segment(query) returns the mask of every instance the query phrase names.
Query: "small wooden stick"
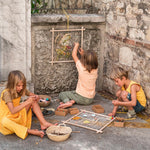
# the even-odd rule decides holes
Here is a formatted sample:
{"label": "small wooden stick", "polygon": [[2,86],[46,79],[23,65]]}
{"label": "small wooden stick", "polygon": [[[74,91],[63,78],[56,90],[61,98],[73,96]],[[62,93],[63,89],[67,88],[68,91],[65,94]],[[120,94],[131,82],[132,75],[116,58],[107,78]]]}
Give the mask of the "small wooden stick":
{"label": "small wooden stick", "polygon": [[82,29],[72,29],[60,30],[53,30],[53,29],[49,31],[54,32],[52,31],[57,32],[63,31],[61,32],[70,31],[81,31],[86,29],[84,28],[80,28]]}
{"label": "small wooden stick", "polygon": [[94,120],[94,126],[98,121],[99,120],[98,118],[95,122]]}
{"label": "small wooden stick", "polygon": [[111,119],[113,120],[109,120],[111,121],[109,122],[102,127],[97,133],[101,132],[104,128],[106,128],[109,124],[115,120],[116,119]]}
{"label": "small wooden stick", "polygon": [[65,123],[72,125],[73,125],[87,129],[95,131],[98,133],[100,133],[98,132],[102,133],[102,131],[88,127],[81,125],[73,123],[67,122]]}

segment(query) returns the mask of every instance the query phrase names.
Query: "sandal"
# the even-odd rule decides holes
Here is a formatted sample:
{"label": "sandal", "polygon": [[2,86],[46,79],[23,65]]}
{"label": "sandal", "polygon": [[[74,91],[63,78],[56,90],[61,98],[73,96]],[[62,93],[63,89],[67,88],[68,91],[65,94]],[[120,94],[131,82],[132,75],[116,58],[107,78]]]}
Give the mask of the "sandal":
{"label": "sandal", "polygon": [[136,118],[137,116],[135,110],[129,110],[127,113],[127,119]]}

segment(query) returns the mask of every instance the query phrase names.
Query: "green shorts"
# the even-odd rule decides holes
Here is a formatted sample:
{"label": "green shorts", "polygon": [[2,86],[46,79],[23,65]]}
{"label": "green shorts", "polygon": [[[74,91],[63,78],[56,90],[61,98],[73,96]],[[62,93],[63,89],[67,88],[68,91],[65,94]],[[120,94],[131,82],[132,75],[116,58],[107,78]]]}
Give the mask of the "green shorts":
{"label": "green shorts", "polygon": [[64,91],[66,92],[61,92],[59,95],[59,99],[65,103],[71,100],[73,100],[78,104],[88,105],[92,103],[93,102],[93,98],[91,99],[87,98],[82,96],[77,93],[75,92],[77,91]]}

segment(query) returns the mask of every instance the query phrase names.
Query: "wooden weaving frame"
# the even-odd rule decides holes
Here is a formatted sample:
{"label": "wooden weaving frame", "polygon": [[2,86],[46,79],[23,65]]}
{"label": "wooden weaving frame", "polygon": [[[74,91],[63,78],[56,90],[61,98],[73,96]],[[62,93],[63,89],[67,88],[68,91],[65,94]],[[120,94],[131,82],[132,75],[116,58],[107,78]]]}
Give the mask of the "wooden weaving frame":
{"label": "wooden weaving frame", "polygon": [[70,32],[81,31],[81,48],[83,48],[83,31],[86,29],[83,27],[80,28],[82,29],[69,29],[55,30],[53,27],[52,30],[49,31],[52,32],[52,50],[51,59],[50,63],[53,65],[55,63],[72,62],[75,62],[72,60],[68,60],[58,61],[54,61],[54,40],[55,42],[54,37],[54,33],[57,32]]}
{"label": "wooden weaving frame", "polygon": [[[96,113],[89,111],[83,110],[81,109],[79,113],[73,116],[67,120],[65,121],[61,121],[65,124],[68,124],[80,127],[94,131],[96,131],[96,133],[103,133],[103,130],[111,123],[116,119],[114,117],[112,120],[110,116],[108,116]],[[85,113],[94,114],[92,115],[96,114],[95,115],[100,117],[107,118],[105,119],[109,121],[103,125],[103,126],[98,129],[95,129],[91,127],[89,127],[85,125],[81,125],[77,123],[72,123],[71,121],[74,117],[78,117],[82,114]],[[99,119],[97,119],[96,121],[95,119],[95,123],[97,123]]]}

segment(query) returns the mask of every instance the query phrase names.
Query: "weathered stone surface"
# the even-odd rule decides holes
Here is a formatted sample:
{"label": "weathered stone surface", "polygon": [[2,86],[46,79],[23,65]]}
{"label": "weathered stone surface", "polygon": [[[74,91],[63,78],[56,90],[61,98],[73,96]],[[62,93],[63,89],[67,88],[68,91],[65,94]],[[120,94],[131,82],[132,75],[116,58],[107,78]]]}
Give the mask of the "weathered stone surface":
{"label": "weathered stone surface", "polygon": [[133,55],[131,49],[127,47],[122,47],[121,49],[120,47],[119,57],[119,61],[120,63],[128,66],[132,66],[133,59]]}
{"label": "weathered stone surface", "polygon": [[[78,23],[83,22],[81,23],[86,22],[94,22],[96,23],[105,22],[105,17],[101,15],[93,14],[81,14],[83,15],[79,14],[81,15],[75,14],[70,14],[69,17],[69,22],[74,22]],[[56,14],[52,15],[44,15],[36,16],[32,16],[32,23],[42,23],[40,22],[47,23],[54,23],[63,22],[67,21],[67,19],[66,15]]]}
{"label": "weathered stone surface", "polygon": [[107,22],[110,24],[112,24],[114,20],[114,15],[113,11],[109,11],[109,13],[107,15]]}
{"label": "weathered stone surface", "polygon": [[[32,54],[33,52],[34,57],[32,61],[33,68],[33,75],[35,90],[36,93],[40,94],[45,93],[47,94],[58,93],[62,91],[73,90],[75,90],[77,82],[78,77],[77,72],[77,70],[74,62],[59,62],[61,60],[65,60],[63,58],[55,59],[56,57],[55,46],[54,49],[54,57],[55,61],[59,61],[56,63],[52,64],[52,37],[50,33],[50,27],[44,26],[39,26],[41,25],[33,27],[33,32],[34,36],[33,38],[34,44],[32,48],[33,49]],[[99,49],[98,45],[101,43],[100,32],[100,30],[96,29],[86,29],[84,32],[84,43],[83,48],[86,50],[92,50],[96,51],[99,56],[98,48]],[[78,37],[78,32],[69,32],[70,35],[71,33],[71,37],[74,38],[74,43],[76,40],[80,42],[81,37]],[[57,36],[57,32],[56,31],[55,36],[56,37]],[[74,28],[72,27],[70,26],[70,28]],[[70,59],[72,60],[72,56]]]}
{"label": "weathered stone surface", "polygon": [[144,88],[144,90],[146,94],[147,99],[150,99],[150,91],[149,93],[150,89],[150,85],[146,85]]}
{"label": "weathered stone surface", "polygon": [[21,2],[18,0],[16,0],[12,2],[10,1],[0,1],[0,71],[0,81],[4,81],[7,80],[8,73],[13,70],[17,69],[22,71],[25,75],[27,79],[27,81],[31,81],[31,74],[30,70],[31,64],[31,49],[30,21],[31,17],[30,10],[30,2],[28,1]]}
{"label": "weathered stone surface", "polygon": [[131,0],[131,2],[135,4],[138,4],[142,1],[140,0]]}
{"label": "weathered stone surface", "polygon": [[128,6],[127,4],[126,11],[126,17],[129,18],[136,18],[136,16],[137,15],[133,14],[133,7],[129,4]]}
{"label": "weathered stone surface", "polygon": [[145,49],[145,54],[147,58],[147,61],[150,57],[150,51]]}
{"label": "weathered stone surface", "polygon": [[110,79],[105,79],[103,83],[103,89],[110,92],[110,93],[115,94],[116,92],[119,88],[116,86],[114,81]]}
{"label": "weathered stone surface", "polygon": [[137,26],[137,19],[130,19],[128,22],[128,26],[131,27],[136,28]]}
{"label": "weathered stone surface", "polygon": [[115,1],[116,0],[102,0],[103,3],[107,3]]}
{"label": "weathered stone surface", "polygon": [[139,70],[133,70],[133,75],[132,73],[131,79],[140,84],[141,80],[141,74]]}
{"label": "weathered stone surface", "polygon": [[147,33],[145,39],[150,42],[150,25],[147,31]]}
{"label": "weathered stone surface", "polygon": [[131,28],[129,31],[129,37],[132,39],[137,39],[144,40],[145,39],[145,35],[142,30],[134,29],[136,28]]}
{"label": "weathered stone surface", "polygon": [[125,12],[125,6],[124,2],[118,2],[116,8],[116,13],[119,15],[123,15]]}

